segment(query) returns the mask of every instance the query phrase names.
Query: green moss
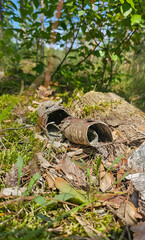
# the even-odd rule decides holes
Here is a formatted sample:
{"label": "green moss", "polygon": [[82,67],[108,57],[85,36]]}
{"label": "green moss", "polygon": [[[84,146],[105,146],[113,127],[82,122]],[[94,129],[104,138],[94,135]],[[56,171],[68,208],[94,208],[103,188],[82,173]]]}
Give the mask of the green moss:
{"label": "green moss", "polygon": [[33,124],[37,124],[38,122],[38,116],[36,111],[34,112],[29,112],[25,114],[26,117],[29,122]]}
{"label": "green moss", "polygon": [[21,98],[18,96],[6,94],[2,94],[4,95],[0,96],[0,111],[1,111],[12,104],[14,102],[19,102],[17,101]]}
{"label": "green moss", "polygon": [[64,107],[69,108],[71,107],[75,99],[76,101],[78,98],[78,101],[83,94],[83,91],[81,91],[77,89],[75,89],[72,93],[71,91],[67,92],[67,91],[63,93],[59,93],[58,96],[62,98]]}
{"label": "green moss", "polygon": [[93,105],[95,106],[87,105],[84,107],[83,108],[84,114],[85,116],[89,116],[92,112],[97,111],[105,112],[107,107],[111,108],[115,108],[118,104],[121,104],[121,99],[120,101],[114,100],[116,101],[107,101],[101,102],[98,104]]}

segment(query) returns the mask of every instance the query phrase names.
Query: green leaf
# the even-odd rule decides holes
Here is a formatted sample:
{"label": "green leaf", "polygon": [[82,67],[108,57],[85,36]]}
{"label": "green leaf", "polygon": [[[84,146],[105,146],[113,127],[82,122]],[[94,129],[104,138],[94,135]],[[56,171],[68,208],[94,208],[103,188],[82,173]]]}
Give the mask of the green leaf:
{"label": "green leaf", "polygon": [[134,9],[134,4],[133,0],[126,0],[131,6],[134,10],[135,8]]}
{"label": "green leaf", "polygon": [[66,3],[67,6],[73,6],[73,2],[69,2],[71,3]]}
{"label": "green leaf", "polygon": [[141,15],[135,14],[131,17],[131,25],[138,24],[141,22]]}
{"label": "green leaf", "polygon": [[56,188],[57,188],[63,193],[72,194],[69,196],[73,195],[74,197],[71,199],[77,203],[83,203],[87,201],[86,196],[86,192],[77,190],[71,187],[71,186],[68,182],[61,178],[57,177],[55,181]]}
{"label": "green leaf", "polygon": [[145,28],[145,23],[139,25],[143,28]]}
{"label": "green leaf", "polygon": [[124,0],[120,0],[121,4],[125,3],[124,2]]}
{"label": "green leaf", "polygon": [[113,61],[117,61],[118,57],[117,55],[113,54],[112,53],[111,57]]}
{"label": "green leaf", "polygon": [[40,213],[41,214],[36,215],[44,221],[49,222],[53,222],[52,219]]}
{"label": "green leaf", "polygon": [[7,2],[11,4],[10,5],[14,8],[16,9],[14,10],[17,10],[17,6],[11,1],[9,1]]}
{"label": "green leaf", "polygon": [[19,17],[14,16],[12,17],[14,21],[21,23],[23,23],[23,20]]}
{"label": "green leaf", "polygon": [[33,3],[36,9],[38,8],[40,4],[39,0],[35,0],[34,2],[33,0]]}
{"label": "green leaf", "polygon": [[115,182],[112,184],[114,185],[120,182],[124,179],[125,179],[125,177],[131,172],[127,172],[125,173]]}
{"label": "green leaf", "polygon": [[29,195],[28,194],[32,189],[35,183],[40,177],[40,173],[39,172],[35,174],[32,178],[27,188],[27,189],[23,194],[23,196]]}
{"label": "green leaf", "polygon": [[132,9],[130,4],[126,2],[123,4],[122,3],[121,10],[122,14],[126,17],[132,12]]}
{"label": "green leaf", "polygon": [[70,199],[74,198],[75,196],[75,195],[68,193],[61,193],[63,194],[59,194],[54,197],[55,200],[51,200],[48,204],[51,204],[58,201],[64,201],[64,202],[69,200]]}
{"label": "green leaf", "polygon": [[17,163],[18,173],[18,189],[20,184],[20,179],[22,175],[23,162],[23,158],[19,155],[17,159]]}
{"label": "green leaf", "polygon": [[83,10],[79,11],[78,10],[78,15],[79,17],[84,15],[85,11]]}
{"label": "green leaf", "polygon": [[41,204],[39,205],[45,206],[47,204],[45,199],[41,196],[36,196],[34,199],[35,202]]}

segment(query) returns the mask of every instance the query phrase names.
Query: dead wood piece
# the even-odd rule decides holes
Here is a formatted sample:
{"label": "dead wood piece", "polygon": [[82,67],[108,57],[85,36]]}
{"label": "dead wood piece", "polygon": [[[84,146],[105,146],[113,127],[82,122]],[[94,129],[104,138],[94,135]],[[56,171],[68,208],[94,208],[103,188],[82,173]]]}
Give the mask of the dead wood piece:
{"label": "dead wood piece", "polygon": [[145,172],[145,140],[140,147],[128,158],[128,166],[133,170],[135,170],[139,172]]}
{"label": "dead wood piece", "polygon": [[129,174],[126,178],[127,180],[131,180],[136,190],[140,193],[141,197],[142,200],[145,201],[145,172],[141,173],[139,173]]}
{"label": "dead wood piece", "polygon": [[[98,121],[106,122],[111,128],[114,141],[120,141],[125,138],[128,143],[127,145],[125,142],[116,146],[116,144],[114,145],[114,149],[110,149],[110,155],[113,151],[113,159],[120,155],[125,153],[125,156],[128,158],[132,153],[132,148],[136,149],[138,145],[142,143],[144,132],[145,134],[145,114],[122,98],[113,93],[104,93],[99,92],[91,91],[78,98],[80,99],[74,99],[72,106],[72,110],[70,110],[70,114],[74,113],[77,117],[82,118],[86,117],[86,109],[90,110],[86,118],[92,118]],[[133,138],[135,142],[132,142]],[[130,150],[129,148],[130,145]]]}
{"label": "dead wood piece", "polygon": [[111,131],[108,126],[104,123],[91,120],[77,119],[78,118],[66,117],[62,122],[61,127],[61,131],[67,139],[69,139],[71,142],[88,146],[97,146],[98,142],[99,141],[103,142],[112,141],[112,135]]}
{"label": "dead wood piece", "polygon": [[44,101],[46,102],[41,103],[38,108],[37,110],[39,118],[39,121],[43,129],[47,135],[50,139],[54,138],[58,139],[62,137],[62,135],[60,131],[59,125],[63,119],[69,116],[68,112],[66,110],[60,103],[61,102],[48,101]]}

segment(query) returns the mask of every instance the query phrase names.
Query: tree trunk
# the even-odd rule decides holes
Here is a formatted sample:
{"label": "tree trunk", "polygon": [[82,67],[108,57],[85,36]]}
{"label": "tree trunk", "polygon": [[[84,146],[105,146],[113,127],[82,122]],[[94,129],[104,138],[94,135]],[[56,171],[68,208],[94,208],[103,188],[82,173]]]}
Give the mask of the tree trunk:
{"label": "tree trunk", "polygon": [[52,29],[50,39],[51,46],[50,44],[50,50],[48,56],[48,63],[47,68],[45,74],[44,86],[47,87],[49,87],[50,86],[52,70],[53,66],[53,62],[52,62],[53,60],[54,46],[56,39],[56,32],[58,24],[59,19],[61,15],[61,10],[62,12],[64,0],[59,0],[58,3],[56,11],[55,19],[57,19],[53,22],[52,27]]}
{"label": "tree trunk", "polygon": [[[41,36],[41,61],[44,62],[44,40]],[[41,31],[44,31],[44,13],[41,13],[40,20],[41,18]],[[44,6],[44,2],[45,1],[41,0],[41,7],[43,10]]]}

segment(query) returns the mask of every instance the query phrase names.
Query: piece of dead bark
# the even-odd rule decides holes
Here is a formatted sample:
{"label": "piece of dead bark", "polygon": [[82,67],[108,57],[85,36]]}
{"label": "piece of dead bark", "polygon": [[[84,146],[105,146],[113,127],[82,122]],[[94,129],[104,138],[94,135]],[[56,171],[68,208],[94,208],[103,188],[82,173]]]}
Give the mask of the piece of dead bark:
{"label": "piece of dead bark", "polygon": [[140,223],[135,225],[131,227],[131,231],[134,232],[133,236],[133,240],[145,240],[145,222],[140,222]]}
{"label": "piece of dead bark", "polygon": [[64,154],[60,163],[57,167],[66,175],[66,177],[69,181],[73,181],[77,186],[86,186],[86,182],[85,175],[82,169],[80,169],[79,165],[78,165],[74,162],[70,160],[70,158],[66,153],[65,156]]}
{"label": "piece of dead bark", "polygon": [[128,158],[128,165],[131,169],[136,171],[139,172],[145,172],[145,142],[143,142],[139,148]]}
{"label": "piece of dead bark", "polygon": [[127,180],[131,180],[135,188],[141,195],[141,199],[145,201],[145,172],[143,173],[139,173],[129,174],[126,178]]}
{"label": "piece of dead bark", "polygon": [[13,164],[11,169],[10,169],[9,173],[6,174],[5,183],[6,186],[10,186],[13,187],[17,186],[18,182],[18,172],[17,163]]}

